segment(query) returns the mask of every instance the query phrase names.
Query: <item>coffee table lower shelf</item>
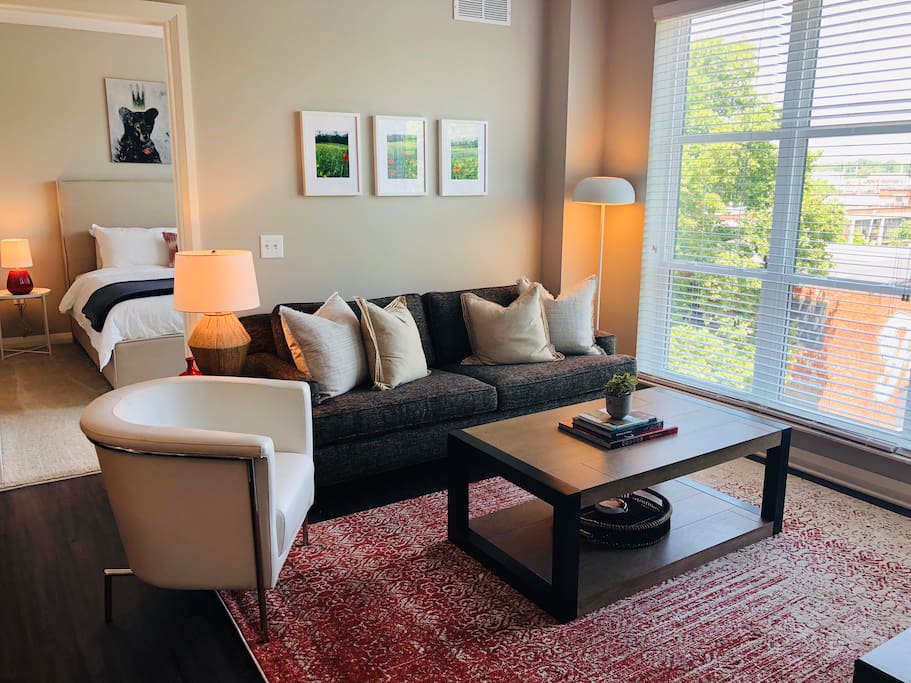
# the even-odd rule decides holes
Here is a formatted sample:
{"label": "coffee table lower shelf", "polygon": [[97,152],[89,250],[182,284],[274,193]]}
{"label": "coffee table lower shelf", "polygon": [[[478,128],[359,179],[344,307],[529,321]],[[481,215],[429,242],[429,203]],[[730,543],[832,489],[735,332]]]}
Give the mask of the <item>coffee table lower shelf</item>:
{"label": "coffee table lower shelf", "polygon": [[758,509],[692,481],[682,478],[655,486],[674,504],[670,533],[657,544],[639,549],[615,550],[583,542],[579,546],[579,583],[575,615],[566,613],[566,606],[551,605],[553,554],[553,507],[538,499],[470,520],[466,539],[453,539],[462,548],[536,602],[562,620],[584,614],[772,535],[774,522],[762,519]]}

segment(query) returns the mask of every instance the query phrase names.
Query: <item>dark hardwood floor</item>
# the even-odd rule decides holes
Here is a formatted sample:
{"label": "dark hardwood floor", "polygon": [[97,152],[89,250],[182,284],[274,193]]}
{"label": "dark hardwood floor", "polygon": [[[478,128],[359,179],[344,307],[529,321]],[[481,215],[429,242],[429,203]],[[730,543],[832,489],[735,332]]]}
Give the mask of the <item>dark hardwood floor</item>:
{"label": "dark hardwood floor", "polygon": [[[95,475],[0,493],[0,682],[153,681],[157,683],[172,681],[258,681],[262,680],[217,596],[212,591],[171,591],[154,588],[130,577],[114,579],[114,622],[106,626],[103,619],[103,567],[127,567],[126,561],[100,475]],[[359,482],[320,489],[310,514],[312,523],[445,488],[445,464],[435,463]]]}

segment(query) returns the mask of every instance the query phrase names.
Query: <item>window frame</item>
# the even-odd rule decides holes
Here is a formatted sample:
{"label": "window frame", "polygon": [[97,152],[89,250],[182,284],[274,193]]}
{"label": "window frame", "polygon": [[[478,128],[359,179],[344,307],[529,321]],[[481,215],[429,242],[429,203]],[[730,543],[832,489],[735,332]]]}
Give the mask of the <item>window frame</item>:
{"label": "window frame", "polygon": [[[792,0],[783,98],[778,129],[758,131],[686,134],[685,129],[688,60],[679,55],[689,55],[694,15],[673,20],[686,22],[686,31],[671,22],[658,22],[654,73],[664,75],[653,84],[653,103],[660,98],[671,98],[658,135],[652,122],[653,145],[669,156],[662,164],[662,184],[654,183],[650,171],[646,204],[653,213],[650,217],[660,229],[651,231],[652,244],[644,247],[658,258],[644,259],[642,273],[643,293],[659,294],[661,301],[651,303],[645,317],[640,307],[640,339],[652,330],[662,330],[664,342],[649,348],[650,361],[661,373],[656,378],[709,391],[723,391],[723,396],[772,409],[785,403],[787,413],[831,429],[844,430],[883,447],[884,430],[828,413],[822,423],[818,409],[802,409],[797,399],[785,397],[788,348],[788,319],[794,287],[829,289],[900,297],[908,293],[902,286],[799,273],[797,267],[804,180],[809,146],[813,139],[911,133],[911,122],[812,125],[812,111],[822,19],[823,0]],[[680,204],[681,169],[687,144],[762,141],[778,142],[778,150],[768,256],[764,267],[748,268],[680,259],[675,254]],[[677,270],[760,281],[760,291],[755,330],[751,391],[744,391],[670,370],[670,359],[674,277]],[[902,431],[896,438],[901,443],[911,443],[911,386],[907,390]],[[907,453],[907,449],[890,444],[889,451]],[[713,11],[729,9],[732,5],[723,5]]]}

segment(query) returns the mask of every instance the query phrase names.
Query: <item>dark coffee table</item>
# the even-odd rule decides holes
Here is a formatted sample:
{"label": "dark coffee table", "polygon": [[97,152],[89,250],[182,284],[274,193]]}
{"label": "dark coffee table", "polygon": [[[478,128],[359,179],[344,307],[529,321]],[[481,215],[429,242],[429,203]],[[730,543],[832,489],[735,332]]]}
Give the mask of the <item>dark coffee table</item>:
{"label": "dark coffee table", "polygon": [[[557,430],[558,421],[603,406],[603,400],[574,405],[455,431],[449,435],[449,495],[448,524],[450,540],[561,621],[569,620],[781,531],[791,430],[790,426],[662,388],[652,388],[634,392],[633,409],[649,412],[680,428],[678,434],[614,450],[602,450]],[[674,506],[670,534],[655,545],[635,550],[612,550],[580,541],[579,512],[598,501],[648,486],[660,491]],[[764,450],[766,461],[761,510],[681,476]],[[473,462],[531,492],[535,500],[469,520],[469,478]]]}

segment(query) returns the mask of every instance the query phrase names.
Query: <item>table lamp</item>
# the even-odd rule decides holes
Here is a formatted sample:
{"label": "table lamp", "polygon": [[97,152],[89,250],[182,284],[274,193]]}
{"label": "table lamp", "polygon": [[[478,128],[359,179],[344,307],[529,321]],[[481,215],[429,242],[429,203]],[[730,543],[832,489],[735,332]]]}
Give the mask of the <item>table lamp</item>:
{"label": "table lamp", "polygon": [[623,178],[611,177],[588,177],[578,183],[573,192],[573,201],[587,204],[600,205],[600,233],[596,309],[595,328],[600,330],[601,291],[603,264],[604,240],[605,206],[612,205],[627,205],[635,202],[635,191],[631,184]]}
{"label": "table lamp", "polygon": [[27,269],[33,266],[28,239],[22,238],[0,239],[0,267],[10,269],[7,280],[7,289],[11,294],[18,295],[29,294],[33,288],[33,283]]}
{"label": "table lamp", "polygon": [[187,341],[194,356],[199,370],[205,375],[239,375],[243,367],[251,339],[234,312],[258,307],[260,302],[251,251],[243,250],[208,250],[204,251],[179,251],[175,256],[174,289],[174,306],[176,310],[204,314]]}

